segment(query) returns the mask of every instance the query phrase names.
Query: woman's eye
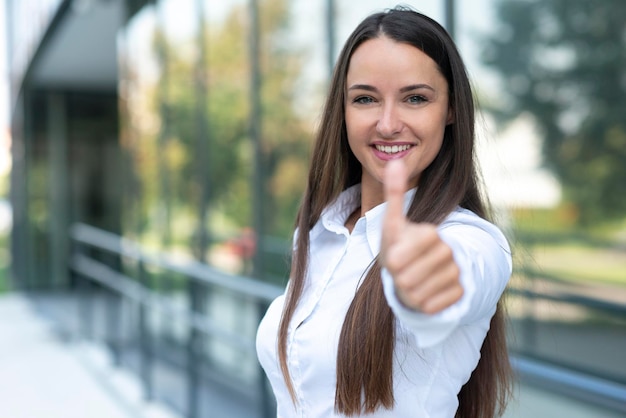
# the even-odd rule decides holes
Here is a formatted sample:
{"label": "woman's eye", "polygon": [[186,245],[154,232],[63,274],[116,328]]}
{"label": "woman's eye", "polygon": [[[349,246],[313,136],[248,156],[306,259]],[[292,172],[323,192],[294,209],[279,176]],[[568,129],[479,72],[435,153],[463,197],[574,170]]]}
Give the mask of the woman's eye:
{"label": "woman's eye", "polygon": [[407,100],[408,102],[416,104],[422,103],[428,100],[423,96],[417,95],[411,95]]}
{"label": "woman's eye", "polygon": [[373,102],[373,98],[368,96],[358,96],[360,97],[356,97],[353,101],[354,103],[363,104],[368,104]]}

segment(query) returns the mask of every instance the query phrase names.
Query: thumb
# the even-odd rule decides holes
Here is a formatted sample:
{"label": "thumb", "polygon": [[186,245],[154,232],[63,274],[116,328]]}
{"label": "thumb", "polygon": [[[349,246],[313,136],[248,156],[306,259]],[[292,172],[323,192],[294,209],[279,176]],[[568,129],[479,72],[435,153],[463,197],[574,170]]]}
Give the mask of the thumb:
{"label": "thumb", "polygon": [[406,191],[407,177],[407,172],[404,163],[400,160],[391,160],[386,165],[384,175],[384,193],[387,204],[386,212],[383,224],[382,243],[382,248],[383,252],[387,250],[389,246],[396,242],[406,223],[404,212],[404,195]]}

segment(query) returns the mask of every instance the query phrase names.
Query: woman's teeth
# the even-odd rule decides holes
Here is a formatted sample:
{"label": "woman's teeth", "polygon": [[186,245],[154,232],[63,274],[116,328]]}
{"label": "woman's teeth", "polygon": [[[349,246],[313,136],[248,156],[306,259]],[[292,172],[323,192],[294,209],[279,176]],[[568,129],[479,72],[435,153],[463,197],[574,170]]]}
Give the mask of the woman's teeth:
{"label": "woman's teeth", "polygon": [[412,145],[375,145],[375,147],[378,151],[383,152],[389,154],[394,154],[396,153],[405,151],[412,147],[410,146]]}

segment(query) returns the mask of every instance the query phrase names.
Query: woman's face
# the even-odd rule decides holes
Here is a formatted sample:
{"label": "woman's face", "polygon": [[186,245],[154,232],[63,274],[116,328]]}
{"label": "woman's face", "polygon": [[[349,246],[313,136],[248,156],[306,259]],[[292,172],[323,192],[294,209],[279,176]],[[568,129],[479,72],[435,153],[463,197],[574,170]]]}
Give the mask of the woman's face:
{"label": "woman's face", "polygon": [[348,69],[346,90],[345,119],[349,146],[362,166],[362,190],[380,194],[380,202],[383,195],[382,182],[385,163],[393,159],[403,159],[409,173],[409,187],[416,187],[423,170],[429,166],[440,150],[446,125],[451,122],[452,115],[448,101],[448,83],[433,60],[422,51],[408,44],[397,42],[383,36],[364,42],[353,52]]}

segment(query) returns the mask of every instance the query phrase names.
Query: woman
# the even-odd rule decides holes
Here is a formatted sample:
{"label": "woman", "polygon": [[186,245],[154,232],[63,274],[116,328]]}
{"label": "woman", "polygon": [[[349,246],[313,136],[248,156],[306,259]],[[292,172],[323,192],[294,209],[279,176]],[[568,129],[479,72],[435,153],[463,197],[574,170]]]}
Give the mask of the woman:
{"label": "woman", "polygon": [[274,300],[258,329],[257,352],[277,398],[278,416],[334,417],[343,416],[474,418],[490,418],[503,411],[509,388],[509,370],[503,319],[499,301],[511,273],[511,256],[505,237],[486,219],[486,208],[480,196],[474,160],[474,107],[471,89],[462,60],[446,31],[430,18],[410,10],[399,8],[369,16],[351,34],[338,59],[313,153],[306,191],[297,219],[291,275],[286,294]]}

